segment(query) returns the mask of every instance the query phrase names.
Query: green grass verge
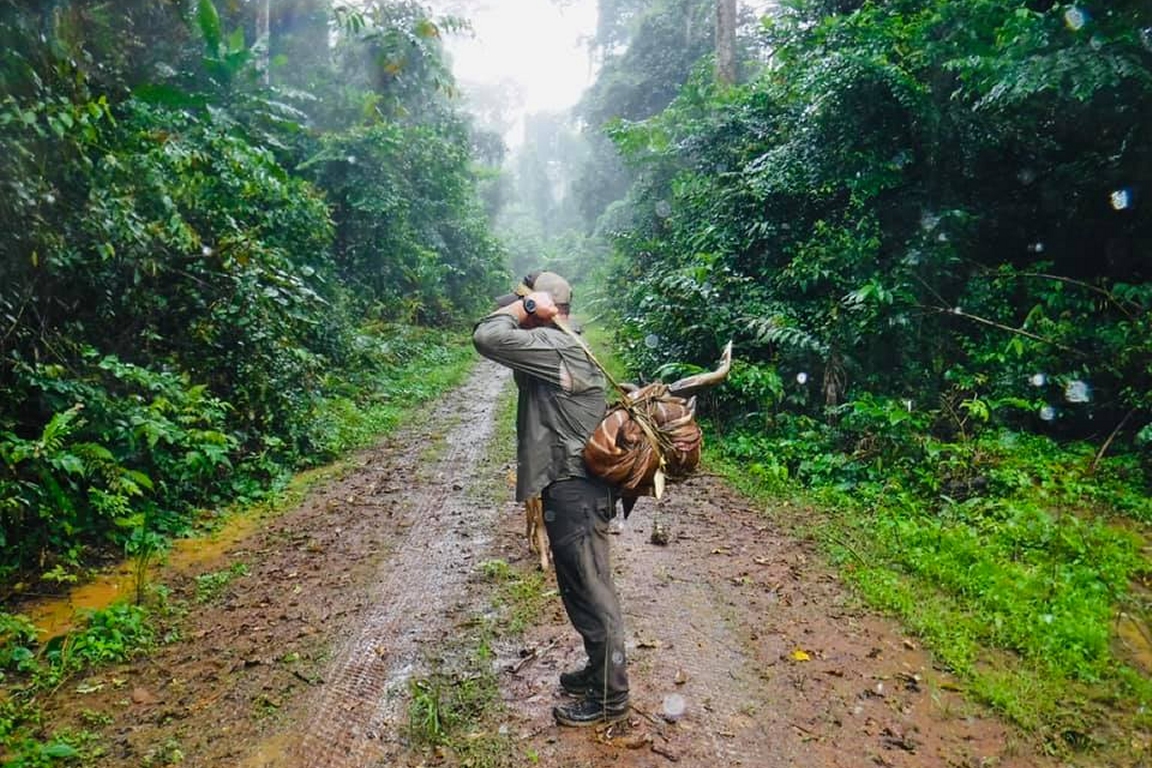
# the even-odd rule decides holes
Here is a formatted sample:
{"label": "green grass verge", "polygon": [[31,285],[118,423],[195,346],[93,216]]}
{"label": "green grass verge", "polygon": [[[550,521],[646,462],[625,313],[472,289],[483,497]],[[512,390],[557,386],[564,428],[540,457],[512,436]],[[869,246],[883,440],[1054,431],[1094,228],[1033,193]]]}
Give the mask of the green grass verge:
{"label": "green grass verge", "polygon": [[828,487],[804,491],[775,460],[770,439],[758,445],[765,459],[751,462],[746,439],[729,436],[706,449],[705,461],[745,493],[767,503],[767,513],[819,544],[868,604],[895,615],[933,651],[937,660],[964,681],[967,694],[1037,735],[1053,751],[1089,750],[1124,762],[1135,759],[1130,733],[1146,733],[1152,725],[1152,683],[1115,653],[1114,625],[1121,610],[1135,610],[1128,584],[1150,573],[1146,550],[1133,522],[1098,504],[1101,497],[1124,499],[1129,495],[1089,485],[1083,473],[1063,469],[1044,481],[1025,479],[1039,472],[1023,465],[1020,453],[1008,453],[988,473],[1009,471],[1021,475],[1009,490],[959,501],[942,497],[936,504],[902,484],[900,468],[889,467],[886,483],[858,482],[851,489]]}

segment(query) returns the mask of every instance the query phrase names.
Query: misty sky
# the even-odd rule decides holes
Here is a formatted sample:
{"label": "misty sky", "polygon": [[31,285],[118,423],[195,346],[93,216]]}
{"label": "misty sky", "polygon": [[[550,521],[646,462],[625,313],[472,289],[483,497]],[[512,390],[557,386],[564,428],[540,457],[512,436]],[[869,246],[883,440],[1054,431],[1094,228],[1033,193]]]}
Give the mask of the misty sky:
{"label": "misty sky", "polygon": [[[548,0],[476,0],[470,3],[445,1],[431,3],[437,11],[458,13],[471,19],[475,34],[472,38],[451,36],[447,41],[457,79],[466,87],[468,82],[493,83],[512,81],[517,84],[521,101],[518,118],[525,113],[562,110],[574,105],[592,80],[586,41],[595,31],[597,0],[567,0],[562,4]],[[516,141],[515,131],[508,139]]]}

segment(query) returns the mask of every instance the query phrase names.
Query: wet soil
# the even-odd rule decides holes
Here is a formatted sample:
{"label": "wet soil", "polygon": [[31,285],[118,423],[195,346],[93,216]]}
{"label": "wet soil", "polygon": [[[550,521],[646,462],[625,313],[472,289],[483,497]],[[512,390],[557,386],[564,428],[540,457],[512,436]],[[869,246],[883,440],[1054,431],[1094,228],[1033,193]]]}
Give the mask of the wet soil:
{"label": "wet soil", "polygon": [[[464,385],[410,427],[356,458],[353,470],[202,567],[203,572],[219,571],[238,561],[247,564],[248,575],[232,583],[223,597],[204,605],[193,604],[194,574],[174,578],[173,600],[187,599],[193,608],[178,622],[182,637],[146,658],[70,682],[44,702],[49,725],[96,731],[109,748],[100,766],[340,767],[453,764],[451,755],[415,750],[405,736],[410,682],[447,654],[460,652],[459,636],[492,608],[492,585],[476,577],[481,562],[498,558],[530,569],[522,510],[497,489],[511,468],[490,455],[497,398],[509,379],[504,371],[485,362]],[[964,699],[957,684],[897,624],[862,607],[808,543],[789,534],[778,510],[762,509],[705,473],[670,489],[664,501],[643,500],[613,541],[616,578],[625,613],[634,713],[627,721],[609,728],[561,729],[552,723],[550,708],[560,701],[558,671],[581,666],[580,645],[555,597],[526,634],[494,640],[503,732],[513,741],[514,764],[578,768],[608,766],[1056,766],[1035,750],[1031,740]],[[668,544],[650,542],[653,523],[659,520]]]}

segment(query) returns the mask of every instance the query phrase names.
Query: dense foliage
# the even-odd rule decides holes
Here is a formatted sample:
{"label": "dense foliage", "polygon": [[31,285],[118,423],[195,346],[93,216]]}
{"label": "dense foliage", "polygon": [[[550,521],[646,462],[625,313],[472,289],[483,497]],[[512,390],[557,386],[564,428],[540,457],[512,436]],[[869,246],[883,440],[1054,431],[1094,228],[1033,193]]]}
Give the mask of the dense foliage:
{"label": "dense foliage", "polygon": [[414,321],[443,327],[472,314],[503,280],[501,256],[476,190],[472,130],[460,111],[441,51],[441,36],[461,26],[411,2],[335,8],[324,0],[263,4],[190,0],[29,4],[0,1],[0,216],[8,236],[0,258],[0,569],[4,579],[33,567],[61,575],[99,547],[186,528],[194,507],[252,491],[282,467],[331,455],[336,403],[384,390],[392,370],[431,351],[424,338],[400,336],[390,321]]}

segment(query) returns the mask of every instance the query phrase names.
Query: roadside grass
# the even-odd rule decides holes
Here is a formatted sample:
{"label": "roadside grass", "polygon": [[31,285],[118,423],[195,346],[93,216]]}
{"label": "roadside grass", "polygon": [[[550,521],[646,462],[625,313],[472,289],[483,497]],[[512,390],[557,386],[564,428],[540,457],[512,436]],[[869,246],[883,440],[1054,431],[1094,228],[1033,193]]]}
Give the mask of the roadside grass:
{"label": "roadside grass", "polygon": [[966,694],[1037,736],[1048,751],[1057,754],[1079,753],[1111,764],[1136,763],[1148,757],[1152,724],[1152,681],[1118,654],[1114,630],[1119,616],[1144,609],[1135,602],[1129,585],[1152,574],[1141,523],[1146,510],[1127,473],[1104,468],[1094,481],[1084,469],[1093,452],[1057,449],[996,451],[987,443],[974,450],[992,487],[966,498],[928,497],[900,467],[888,466],[883,481],[860,480],[845,488],[826,484],[803,490],[783,461],[789,448],[765,438],[754,442],[728,435],[706,449],[706,462],[745,493],[766,503],[769,515],[818,543],[868,604],[895,615],[932,650],[938,663],[962,679]]}
{"label": "roadside grass", "polygon": [[[27,768],[59,764],[96,765],[106,750],[98,733],[55,729],[46,721],[41,707],[47,698],[61,694],[66,683],[81,673],[108,664],[128,661],[153,649],[157,643],[178,641],[180,635],[178,623],[189,607],[169,603],[165,586],[152,584],[140,604],[118,603],[87,613],[75,629],[42,643],[36,627],[23,614],[0,611],[0,765]],[[406,338],[387,377],[355,383],[359,389],[326,399],[315,415],[314,436],[318,457],[336,459],[293,474],[284,474],[265,489],[238,485],[239,502],[202,512],[195,525],[200,532],[215,532],[244,517],[263,522],[300,503],[315,486],[338,479],[356,467],[348,454],[375,441],[402,423],[418,423],[427,415],[419,406],[460,383],[477,359],[464,336],[437,333],[417,342]],[[196,577],[195,603],[208,603],[248,570],[245,564],[237,562],[226,569]],[[146,764],[170,764],[180,751],[167,745],[146,760]],[[90,719],[93,731],[107,726],[104,716]]]}

